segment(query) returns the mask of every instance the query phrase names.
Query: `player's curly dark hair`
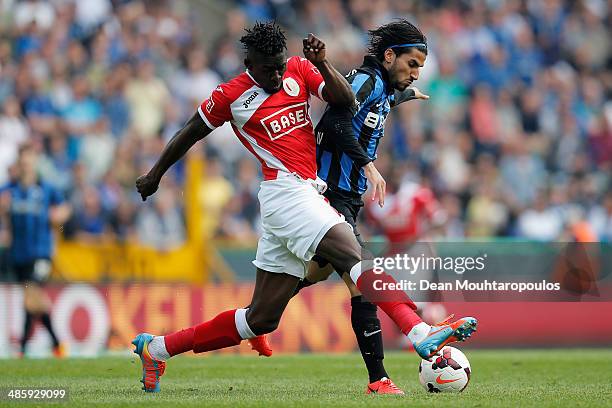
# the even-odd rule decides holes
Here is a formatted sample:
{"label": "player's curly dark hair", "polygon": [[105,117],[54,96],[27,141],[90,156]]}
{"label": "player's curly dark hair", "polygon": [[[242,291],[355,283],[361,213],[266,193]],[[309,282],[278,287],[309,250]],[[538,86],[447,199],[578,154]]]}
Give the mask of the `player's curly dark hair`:
{"label": "player's curly dark hair", "polygon": [[286,43],[286,38],[280,26],[273,21],[262,23],[257,21],[252,29],[245,29],[246,33],[240,40],[246,50],[254,50],[266,55],[276,55],[282,52],[287,48]]}
{"label": "player's curly dark hair", "polygon": [[[389,48],[395,45],[406,44],[424,44],[424,46],[420,46],[416,48],[427,54],[427,40],[425,36],[415,25],[404,19],[399,19],[392,22],[372,30],[368,31],[370,38],[368,48],[369,53],[381,61],[384,59],[384,52]],[[394,52],[399,55],[415,47],[400,47],[398,48],[393,48]]]}

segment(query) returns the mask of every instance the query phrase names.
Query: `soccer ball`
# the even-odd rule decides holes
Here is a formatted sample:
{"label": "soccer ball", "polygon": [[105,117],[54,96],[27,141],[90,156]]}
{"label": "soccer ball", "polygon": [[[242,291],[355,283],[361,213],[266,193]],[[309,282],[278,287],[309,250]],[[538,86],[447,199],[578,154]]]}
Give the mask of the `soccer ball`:
{"label": "soccer ball", "polygon": [[419,379],[422,386],[429,392],[462,392],[467,386],[469,382],[471,374],[471,369],[469,361],[461,351],[453,347],[445,346],[440,350],[440,354],[433,357],[431,362],[422,360],[419,366]]}

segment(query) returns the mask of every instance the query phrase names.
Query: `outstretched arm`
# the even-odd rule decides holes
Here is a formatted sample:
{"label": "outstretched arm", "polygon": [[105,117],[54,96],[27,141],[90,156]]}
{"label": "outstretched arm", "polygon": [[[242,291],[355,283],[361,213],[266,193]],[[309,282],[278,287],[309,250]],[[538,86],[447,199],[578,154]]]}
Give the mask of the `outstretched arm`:
{"label": "outstretched arm", "polygon": [[175,163],[197,142],[212,132],[212,129],[206,126],[198,112],[193,115],[182,128],[175,134],[165,147],[159,159],[147,174],[143,175],[136,180],[136,186],[138,191],[141,195],[143,201],[157,191],[161,179],[167,170]]}
{"label": "outstretched arm", "polygon": [[412,88],[407,88],[403,91],[396,90],[394,94],[394,102],[392,106],[396,106],[404,102],[416,99],[420,99],[425,100],[429,99],[429,95],[423,93],[416,87],[410,87]]}
{"label": "outstretched arm", "polygon": [[326,58],[325,44],[311,33],[303,41],[303,51],[305,56],[320,72],[325,82],[325,86],[323,89],[323,98],[331,105],[342,107],[350,107],[354,102],[354,95],[350,86],[346,80],[332,65]]}

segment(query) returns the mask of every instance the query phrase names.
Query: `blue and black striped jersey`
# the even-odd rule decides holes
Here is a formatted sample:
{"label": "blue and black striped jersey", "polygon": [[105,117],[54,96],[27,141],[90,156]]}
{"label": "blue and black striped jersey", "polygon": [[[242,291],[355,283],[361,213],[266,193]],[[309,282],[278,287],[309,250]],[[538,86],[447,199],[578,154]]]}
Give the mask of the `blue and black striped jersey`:
{"label": "blue and black striped jersey", "polygon": [[[414,99],[414,90],[408,89],[402,92],[395,91],[390,83],[387,71],[377,59],[371,56],[366,56],[361,67],[349,73],[346,78],[351,85],[356,98],[352,113],[352,124],[353,136],[371,161],[376,159],[376,154],[379,143],[384,133],[384,124],[391,107],[407,100]],[[367,180],[361,167],[354,162],[347,152],[341,150],[335,142],[333,135],[328,134],[335,128],[331,122],[335,120],[328,107],[315,130],[317,137],[317,154],[318,176],[327,182],[330,189],[339,192],[346,192],[353,196],[360,196],[367,190]]]}
{"label": "blue and black striped jersey", "polygon": [[50,259],[53,251],[53,241],[52,228],[49,216],[51,207],[59,205],[64,201],[62,195],[48,184],[41,182],[25,187],[15,181],[0,189],[0,194],[9,194],[11,199],[9,214],[12,239],[9,251],[9,260],[18,266],[41,258]]}

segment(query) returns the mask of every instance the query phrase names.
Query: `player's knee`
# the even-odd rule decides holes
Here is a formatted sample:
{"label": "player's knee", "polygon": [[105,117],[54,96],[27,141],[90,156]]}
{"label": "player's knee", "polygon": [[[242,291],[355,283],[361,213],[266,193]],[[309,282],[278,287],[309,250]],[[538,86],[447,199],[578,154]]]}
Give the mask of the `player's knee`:
{"label": "player's knee", "polygon": [[350,247],[352,248],[347,249],[344,255],[340,261],[341,265],[341,271],[349,273],[351,269],[354,265],[358,263],[362,260],[362,256],[360,248]]}
{"label": "player's knee", "polygon": [[331,229],[321,242],[317,251],[317,254],[330,261],[335,268],[342,272],[348,272],[353,265],[360,261],[362,257],[361,252],[361,247],[351,230],[340,224]]}

